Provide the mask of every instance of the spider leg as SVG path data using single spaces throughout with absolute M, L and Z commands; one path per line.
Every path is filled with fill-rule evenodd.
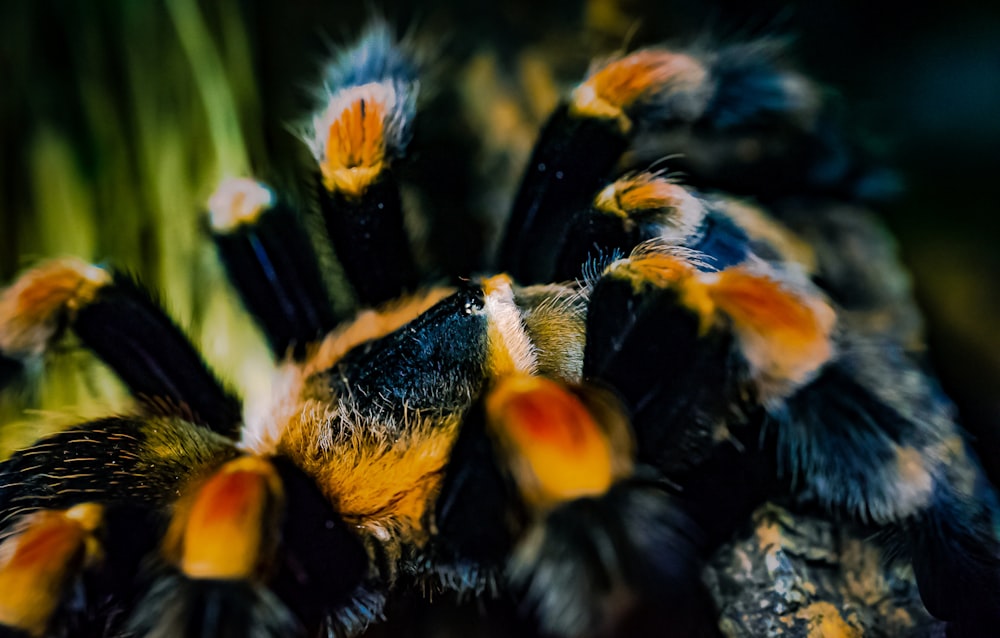
M 629 173 L 603 188 L 594 199 L 590 207 L 577 213 L 568 227 L 557 260 L 556 279 L 580 278 L 595 263 L 606 262 L 614 256 L 627 256 L 639 245 L 647 242 L 689 251 L 700 258 L 697 267 L 701 270 L 719 270 L 748 260 L 753 256 L 751 240 L 747 232 L 728 215 L 725 207 L 716 200 L 709 200 L 662 175 L 647 173 Z
M 781 42 L 766 39 L 720 47 L 712 53 L 699 52 L 698 59 L 705 69 L 711 91 L 699 110 L 685 121 L 676 118 L 662 126 L 648 127 L 645 135 L 637 136 L 630 149 L 629 167 L 643 167 L 664 157 L 672 157 L 671 168 L 682 172 L 690 183 L 702 189 L 717 189 L 740 195 L 750 195 L 769 205 L 784 197 L 805 195 L 853 200 L 884 197 L 895 192 L 896 180 L 886 171 L 871 165 L 864 152 L 845 134 L 841 106 L 825 89 L 791 67 Z
M 720 188 L 761 197 L 800 192 L 840 195 L 857 193 L 871 172 L 855 160 L 820 89 L 803 76 L 787 68 L 778 45 L 771 41 L 726 47 L 713 54 L 702 52 L 687 53 L 655 47 L 599 62 L 554 113 L 540 135 L 517 196 L 500 252 L 498 264 L 524 283 L 549 280 L 555 265 L 551 247 L 560 245 L 564 231 L 576 214 L 587 209 L 593 195 L 613 173 L 643 168 L 666 157 L 699 188 Z
M 830 336 L 834 311 L 809 292 L 747 266 L 735 266 L 714 274 L 699 271 L 689 259 L 672 255 L 669 249 L 640 248 L 629 259 L 613 262 L 593 285 L 587 323 L 588 342 L 584 362 L 584 378 L 611 387 L 621 395 L 629 411 L 639 444 L 640 459 L 668 472 L 697 465 L 702 454 L 745 424 L 760 424 L 759 403 L 767 403 L 771 394 L 803 382 L 831 356 Z
M 540 134 L 516 199 L 500 248 L 499 266 L 524 284 L 549 280 L 547 262 L 551 261 L 551 246 L 559 239 L 557 234 L 577 208 L 586 205 L 586 197 L 599 187 L 601 181 L 612 169 L 627 145 L 627 139 L 619 132 L 617 123 L 612 120 L 574 118 L 568 106 L 563 104 L 549 119 Z
M 195 475 L 236 454 L 232 441 L 195 423 L 169 416 L 107 418 L 87 423 L 47 436 L 29 447 L 17 452 L 0 464 L 0 531 L 7 528 L 18 515 L 38 509 L 60 509 L 90 501 L 102 504 L 146 504 L 152 508 L 165 508 L 175 497 L 189 476 Z
M 717 437 L 716 429 L 725 425 L 734 408 L 725 397 L 730 385 L 728 352 L 732 346 L 730 336 L 720 330 L 701 335 L 702 319 L 697 309 L 684 305 L 674 285 L 693 275 L 694 269 L 688 262 L 665 255 L 649 255 L 612 263 L 594 284 L 587 319 L 587 343 L 584 355 L 583 378 L 613 389 L 627 406 L 636 435 L 639 460 L 663 469 L 698 461 L 690 457 L 699 450 L 707 450 Z
M 262 327 L 275 357 L 280 359 L 290 352 L 297 358 L 304 357 L 306 345 L 316 342 L 336 326 L 342 318 L 337 316 L 328 298 L 310 241 L 298 218 L 286 204 L 275 200 L 274 192 L 254 180 L 229 178 L 223 181 L 209 202 L 213 238 L 222 261 L 244 304 Z
M 651 467 L 671 482 L 654 490 L 622 487 L 614 507 L 624 508 L 631 498 L 647 504 L 633 512 L 589 516 L 589 526 L 561 526 L 569 539 L 587 535 L 577 530 L 613 530 L 615 522 L 644 514 L 664 521 L 645 535 L 641 533 L 622 547 L 636 547 L 653 538 L 666 564 L 683 565 L 683 556 L 696 556 L 695 566 L 731 535 L 754 508 L 776 492 L 777 461 L 771 448 L 761 444 L 761 428 L 765 414 L 760 405 L 806 382 L 831 357 L 832 310 L 811 289 L 777 279 L 774 274 L 736 265 L 717 273 L 701 272 L 695 264 L 664 249 L 642 248 L 627 259 L 611 263 L 591 287 L 583 378 L 614 390 L 628 411 L 637 442 L 637 461 Z M 561 555 L 557 545 L 568 543 L 554 536 L 538 560 Z M 682 588 L 683 577 L 663 568 L 664 580 Z M 558 591 L 551 583 L 537 586 L 537 593 Z M 603 528 L 593 525 L 594 518 L 606 521 Z M 545 573 L 560 574 L 554 566 Z M 585 543 L 599 545 L 593 537 Z M 585 580 L 578 574 L 573 583 Z
M 338 627 L 339 635 L 354 635 L 379 616 L 381 599 L 364 586 L 369 560 L 362 545 L 312 480 L 285 457 L 264 458 L 240 456 L 230 440 L 188 421 L 154 416 L 140 421 L 128 418 L 105 419 L 57 433 L 12 456 L 0 466 L 0 531 L 16 536 L 34 512 L 52 512 L 85 504 L 104 510 L 101 559 L 82 573 L 82 565 L 64 573 L 63 581 L 82 581 L 83 603 L 65 622 L 118 627 L 134 607 L 131 623 L 139 633 L 186 626 L 185 635 L 241 635 L 247 624 L 286 629 L 297 623 L 313 632 L 324 626 Z M 233 634 L 220 633 L 212 618 L 232 624 Z M 144 565 L 157 565 L 151 574 Z
M 953 420 L 950 407 L 928 376 L 911 361 L 898 343 L 886 340 L 845 344 L 840 359 L 822 372 L 815 380 L 787 399 L 783 408 L 772 411 L 780 465 L 799 495 L 888 528 L 885 536 L 892 554 L 901 554 L 911 559 L 923 602 L 932 615 L 952 622 L 949 631 L 958 635 L 990 635 L 1000 619 L 1000 607 L 994 595 L 1000 588 L 1000 537 L 997 532 L 998 508 L 996 496 L 983 477 L 982 471 Z
M 45 262 L 26 272 L 0 296 L 0 350 L 8 357 L 23 359 L 40 356 L 65 327 L 69 326 L 84 344 L 113 369 L 136 397 L 162 409 L 177 411 L 220 433 L 234 435 L 241 419 L 239 401 L 219 382 L 179 327 L 172 321 L 146 289 L 129 276 L 85 263 L 79 260 L 67 258 Z
M 826 199 L 784 201 L 776 209 L 788 229 L 759 207 L 716 193 L 704 194 L 682 187 L 661 174 L 637 173 L 625 175 L 601 190 L 588 210 L 579 211 L 565 231 L 566 236 L 557 261 L 557 279 L 581 278 L 597 265 L 607 264 L 613 255 L 627 255 L 644 241 L 698 252 L 700 270 L 722 269 L 748 261 L 762 260 L 777 268 L 807 275 L 836 303 L 843 326 L 853 332 L 895 339 L 912 352 L 922 352 L 922 325 L 907 277 L 899 263 L 892 242 L 873 216 L 859 207 Z
M 103 513 L 100 506 L 92 504 L 81 504 L 65 510 L 40 510 L 25 517 L 20 522 L 17 529 L 0 544 L 0 635 L 14 637 L 42 636 L 49 628 L 58 609 L 65 604 L 69 589 L 83 564 L 95 560 L 99 549 L 96 533 Z
M 523 283 L 549 281 L 555 257 L 551 247 L 559 245 L 562 232 L 576 212 L 586 207 L 589 200 L 609 175 L 640 126 L 649 120 L 686 119 L 704 98 L 706 77 L 703 66 L 690 56 L 658 49 L 645 49 L 597 67 L 554 112 L 540 134 L 515 200 L 499 254 L 499 266 Z
M 354 636 L 381 618 L 385 597 L 369 584 L 370 577 L 369 558 L 357 537 L 336 511 L 314 481 L 284 455 L 268 458 L 281 480 L 287 514 L 282 521 L 278 568 L 269 577 L 269 585 L 288 606 L 301 625 L 309 630 L 315 627 L 327 628 L 338 636 Z
M 157 579 L 137 607 L 130 622 L 130 632 L 140 636 L 171 635 L 198 636 L 295 635 L 299 632 L 293 615 L 265 583 L 264 572 L 275 559 L 285 503 L 283 486 L 275 468 L 264 459 L 244 456 L 225 463 L 193 489 L 176 505 L 161 552 L 169 566 Z
M 375 23 L 354 47 L 344 51 L 328 71 L 326 104 L 303 134 L 318 164 L 320 209 L 329 237 L 346 276 L 362 306 L 374 306 L 414 289 L 419 279 L 404 226 L 399 188 L 390 166 L 403 155 L 409 139 L 416 98 L 416 67 L 383 23 Z M 297 360 L 304 359 L 306 346 L 319 340 L 343 320 L 331 307 L 310 241 L 295 214 L 264 185 L 248 179 L 226 179 L 209 201 L 213 237 L 222 259 L 246 306 L 262 326 L 275 356 L 282 359 L 290 351 Z
M 65 595 L 73 594 L 73 604 L 58 614 L 57 624 L 103 632 L 105 627 L 117 627 L 133 603 L 142 558 L 155 548 L 165 512 L 190 478 L 237 454 L 230 440 L 190 421 L 163 416 L 144 418 L 117 417 L 91 422 L 52 435 L 15 454 L 0 464 L 0 536 L 18 537 L 24 525 L 39 513 L 74 511 L 75 507 L 100 511 L 99 560 L 67 566 L 61 576 L 60 605 L 70 604 Z M 28 596 L 43 596 L 39 591 Z
M 345 50 L 328 72 L 327 99 L 322 110 L 315 116 L 305 137 L 319 167 L 318 186 L 320 208 L 329 238 L 346 275 L 362 305 L 371 306 L 385 302 L 415 288 L 420 280 L 405 227 L 399 185 L 392 166 L 402 158 L 410 140 L 418 87 L 417 70 L 412 54 L 394 40 L 386 25 L 377 22 L 352 48 Z
M 566 386 L 544 378 L 515 376 L 500 379 L 471 410 L 457 439 L 434 516 L 437 532 L 433 541 L 437 559 L 446 565 L 441 576 L 445 584 L 478 593 L 499 581 L 518 593 L 524 610 L 535 616 L 543 633 L 566 636 L 639 629 L 641 614 L 658 618 L 670 617 L 675 636 L 717 635 L 713 614 L 699 580 L 701 561 L 712 540 L 686 506 L 710 492 L 696 488 L 690 499 L 676 493 L 651 470 L 633 467 L 633 440 L 620 405 L 609 394 L 591 387 Z M 725 508 L 735 519 L 736 511 Z

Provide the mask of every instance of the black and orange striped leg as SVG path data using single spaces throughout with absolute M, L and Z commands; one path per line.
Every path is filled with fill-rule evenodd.
M 211 627 L 194 627 L 220 610 L 232 616 L 235 635 L 249 623 L 266 627 L 300 625 L 314 633 L 326 625 L 359 630 L 379 616 L 381 600 L 362 584 L 369 570 L 365 549 L 313 482 L 288 460 L 239 456 L 231 441 L 199 425 L 173 418 L 140 419 L 116 418 L 93 422 L 52 435 L 0 464 L 0 536 L 19 533 L 26 519 L 23 512 L 57 510 L 87 502 L 104 512 L 100 537 L 106 545 L 100 562 L 83 574 L 83 605 L 58 615 L 82 632 L 84 627 L 123 628 L 130 616 L 134 626 L 153 633 L 155 627 L 186 627 L 198 635 L 214 635 Z M 166 529 L 170 529 L 158 562 L 169 566 L 154 574 L 141 567 L 149 563 Z
M 514 204 L 500 249 L 498 265 L 523 284 L 551 281 L 558 250 L 574 215 L 587 208 L 604 181 L 610 178 L 615 167 L 637 133 L 647 127 L 670 121 L 685 121 L 697 115 L 707 99 L 706 70 L 700 62 L 686 55 L 659 49 L 645 49 L 607 62 L 595 68 L 550 118 L 540 135 Z
M 583 377 L 612 389 L 628 408 L 637 441 L 638 460 L 659 469 L 681 488 L 673 497 L 704 534 L 708 549 L 724 541 L 752 509 L 780 487 L 772 478 L 777 474 L 777 460 L 763 440 L 765 409 L 756 402 L 801 380 L 826 362 L 830 354 L 830 309 L 805 290 L 781 287 L 767 275 L 749 272 L 739 267 L 716 273 L 701 273 L 693 264 L 665 253 L 642 252 L 609 265 L 593 287 L 587 322 L 588 338 Z
M 0 546 L 0 636 L 12 638 L 41 637 L 67 627 L 59 625 L 71 604 L 73 590 L 81 586 L 81 578 L 85 567 L 99 560 L 102 549 L 97 536 L 104 512 L 100 505 L 85 502 L 65 510 L 40 510 L 22 517 Z
M 588 315 L 588 338 L 583 377 L 609 385 L 622 395 L 631 414 L 644 460 L 668 472 L 698 463 L 700 454 L 748 423 L 759 422 L 763 407 L 776 404 L 806 383 L 833 357 L 834 310 L 806 282 L 784 279 L 748 266 L 735 266 L 716 273 L 699 271 L 694 264 L 665 252 L 644 251 L 610 265 L 595 284 Z
M 602 189 L 587 208 L 577 213 L 568 228 L 557 259 L 555 279 L 564 280 L 592 275 L 595 263 L 601 268 L 615 258 L 626 257 L 639 245 L 646 242 L 692 254 L 700 270 L 720 270 L 746 261 L 751 256 L 751 242 L 746 232 L 720 210 L 717 202 L 706 199 L 674 182 L 665 175 L 646 172 L 626 174 Z
M 951 409 L 932 383 L 896 344 L 882 343 L 877 351 L 868 344 L 847 344 L 840 360 L 787 400 L 785 410 L 774 415 L 778 458 L 782 468 L 806 495 L 834 511 L 845 511 L 859 519 L 873 521 L 885 527 L 883 535 L 890 556 L 901 555 L 912 562 L 921 597 L 930 614 L 949 622 L 948 636 L 991 636 L 1000 622 L 1000 607 L 994 594 L 1000 589 L 1000 510 L 995 493 L 988 486 L 963 434 L 951 420 Z M 889 390 L 882 381 L 889 374 L 895 375 L 895 385 Z
M 28 358 L 40 355 L 63 329 L 70 327 L 83 343 L 115 371 L 134 396 L 165 410 L 188 416 L 218 432 L 234 436 L 241 419 L 240 402 L 214 376 L 189 340 L 144 287 L 129 276 L 73 259 L 61 259 L 44 263 L 26 272 L 0 296 L 0 350 L 8 357 Z
M 378 305 L 416 287 L 420 279 L 405 226 L 400 192 L 394 169 L 404 156 L 411 137 L 418 90 L 416 58 L 403 43 L 395 41 L 387 27 L 383 23 L 369 31 L 328 70 L 328 98 L 304 137 L 318 165 L 318 194 L 322 213 L 329 237 L 346 276 L 362 306 Z
M 470 413 L 455 446 L 435 515 L 438 532 L 435 541 L 442 556 L 454 561 L 444 575 L 446 584 L 469 587 L 489 585 L 489 577 L 502 574 L 501 583 L 514 590 L 545 636 L 618 635 L 640 621 L 643 615 L 670 619 L 680 635 L 713 635 L 714 619 L 699 582 L 700 565 L 710 539 L 656 472 L 633 467 L 633 440 L 622 407 L 607 393 L 591 387 L 568 386 L 540 377 L 511 376 L 500 379 Z M 485 507 L 486 498 L 503 506 Z
M 754 196 L 759 201 L 775 201 L 788 196 L 809 196 L 832 197 L 842 201 L 884 199 L 899 194 L 898 178 L 879 164 L 871 149 L 851 138 L 839 100 L 831 99 L 828 90 L 794 69 L 785 47 L 775 39 L 726 45 L 710 55 L 702 55 L 713 93 L 688 126 L 675 127 L 663 136 L 651 135 L 635 144 L 633 157 L 640 166 L 667 156 L 672 158 L 671 167 L 684 173 L 698 187 Z
M 517 499 L 528 511 L 528 525 L 514 547 L 507 565 L 508 584 L 521 595 L 544 633 L 560 636 L 615 635 L 640 629 L 644 613 L 661 620 L 670 617 L 674 627 L 688 629 L 693 636 L 714 625 L 705 605 L 692 606 L 706 599 L 698 580 L 705 543 L 702 532 L 669 492 L 657 473 L 634 467 L 634 441 L 623 407 L 609 394 L 590 387 L 566 386 L 540 378 L 502 379 L 486 401 L 487 428 L 500 464 L 508 472 Z
M 213 240 L 223 263 L 244 304 L 260 325 L 276 358 L 282 358 L 290 353 L 296 357 L 304 356 L 306 346 L 319 340 L 339 323 L 328 296 L 311 243 L 297 215 L 266 186 L 253 180 L 231 178 L 223 181 L 209 202 Z
M 138 636 L 174 635 L 215 637 L 316 635 L 331 619 L 356 613 L 353 596 L 368 571 L 365 550 L 308 479 L 287 462 L 243 455 L 226 463 L 188 491 L 175 508 L 161 553 L 167 565 L 137 606 L 129 627 Z
M 702 331 L 703 319 L 698 308 L 685 305 L 682 301 L 681 282 L 694 275 L 695 269 L 685 261 L 664 255 L 651 254 L 646 257 L 618 261 L 609 266 L 593 287 L 587 318 L 587 341 L 584 356 L 583 378 L 613 389 L 627 405 L 638 442 L 639 460 L 668 471 L 698 463 L 700 454 L 710 449 L 718 433 L 712 431 L 713 425 L 723 423 L 739 409 L 729 401 L 737 396 L 730 373 L 732 337 L 723 331 Z
M 284 604 L 260 581 L 274 558 L 284 506 L 282 485 L 273 467 L 264 460 L 252 457 L 240 457 L 225 464 L 203 482 L 176 506 L 164 545 L 164 555 L 177 572 L 159 577 L 138 605 L 129 627 L 137 636 L 245 636 L 255 632 L 263 636 L 297 635 L 295 620 Z
M 154 551 L 161 536 L 170 505 L 190 480 L 236 454 L 232 441 L 197 424 L 171 417 L 111 418 L 88 423 L 52 435 L 0 462 L 0 536 L 14 534 L 34 515 L 25 512 L 73 511 L 82 504 L 102 512 L 99 539 L 104 547 L 99 560 L 85 571 L 67 572 L 67 586 L 72 586 L 72 605 L 59 607 L 57 625 L 73 635 L 103 635 L 120 631 L 142 588 L 144 558 Z
M 158 513 L 148 508 L 83 502 L 63 510 L 43 509 L 23 514 L 6 533 L 0 546 L 0 620 L 0 636 L 22 638 L 29 636 L 119 636 L 129 612 L 134 608 L 144 571 L 144 560 L 158 542 L 162 520 Z

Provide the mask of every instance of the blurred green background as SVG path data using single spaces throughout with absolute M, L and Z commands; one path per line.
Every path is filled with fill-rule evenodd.
M 166 304 L 227 378 L 250 395 L 263 390 L 266 352 L 228 293 L 204 231 L 199 209 L 221 175 L 249 171 L 293 192 L 304 149 L 288 129 L 308 111 L 313 87 L 333 44 L 350 39 L 373 10 L 358 2 L 214 0 L 7 0 L 0 5 L 0 282 L 9 281 L 18 270 L 42 257 L 69 254 L 129 268 L 162 291 Z M 591 55 L 622 45 L 663 39 L 683 43 L 707 33 L 723 41 L 762 35 L 791 35 L 793 54 L 805 70 L 843 95 L 856 128 L 902 177 L 905 193 L 880 211 L 898 239 L 929 322 L 932 361 L 996 470 L 1000 470 L 1000 412 L 1000 250 L 997 246 L 995 193 L 1000 159 L 1000 8 L 996 2 L 958 2 L 923 8 L 912 2 L 782 2 L 593 0 L 549 2 L 509 0 L 489 5 L 455 0 L 386 3 L 379 8 L 396 25 L 413 28 L 434 44 L 443 69 L 465 62 L 477 49 L 492 48 L 503 58 L 531 46 L 549 58 L 560 75 L 579 76 Z M 76 419 L 122 404 L 122 390 L 84 354 L 68 346 L 28 402 Z M 32 437 L 53 414 L 23 413 L 9 396 L 0 407 L 8 442 Z

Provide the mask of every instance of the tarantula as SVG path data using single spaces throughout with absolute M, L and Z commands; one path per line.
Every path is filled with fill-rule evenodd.
M 777 498 L 875 528 L 892 561 L 911 564 L 924 606 L 955 635 L 989 635 L 1000 616 L 1000 548 L 995 523 L 997 504 L 942 394 L 918 363 L 919 323 L 891 252 L 857 255 L 842 248 L 873 230 L 866 216 L 843 211 L 864 171 L 825 110 L 821 92 L 767 44 L 734 45 L 712 52 L 647 48 L 599 61 L 554 112 L 540 134 L 500 244 L 495 274 L 428 288 L 413 257 L 397 176 L 417 113 L 420 68 L 408 46 L 379 23 L 339 56 L 326 74 L 324 105 L 300 133 L 315 160 L 315 189 L 326 234 L 361 309 L 352 317 L 335 313 L 299 211 L 267 185 L 250 178 L 227 178 L 208 203 L 213 240 L 241 299 L 266 336 L 277 364 L 267 409 L 245 411 L 144 287 L 123 273 L 65 257 L 24 272 L 0 297 L 0 363 L 7 377 L 69 328 L 119 375 L 136 399 L 134 411 L 81 424 L 38 441 L 0 465 L 0 635 L 270 636 L 359 634 L 393 608 L 394 598 L 419 591 L 513 600 L 532 634 L 574 636 L 620 633 L 642 607 L 681 636 L 719 633 L 700 576 L 704 562 L 765 500 Z M 651 165 L 667 156 L 683 183 Z

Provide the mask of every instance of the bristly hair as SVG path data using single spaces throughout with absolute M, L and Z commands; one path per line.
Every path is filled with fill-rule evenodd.
M 583 264 L 582 271 L 582 290 L 587 297 L 598 281 L 612 264 L 625 258 L 625 255 L 617 248 L 612 250 L 609 254 L 605 254 L 604 251 L 600 251 L 598 255 L 593 257 Z
M 324 87 L 330 97 L 342 89 L 375 82 L 389 81 L 417 85 L 420 67 L 419 60 L 411 42 L 395 37 L 390 26 L 384 19 L 376 18 L 371 20 L 359 39 L 351 46 L 340 49 L 325 71 Z
M 360 128 L 365 117 L 373 117 L 372 105 L 376 105 L 378 115 L 381 119 L 379 132 L 384 141 L 385 155 L 392 159 L 402 157 L 412 135 L 412 125 L 416 112 L 417 85 L 385 80 L 345 88 L 330 96 L 324 107 L 315 114 L 301 134 L 317 161 L 326 161 L 328 137 L 331 126 L 360 101 L 363 107 L 359 112 L 361 120 L 350 124 Z
M 379 591 L 374 583 L 364 583 L 359 585 L 351 596 L 349 601 L 335 611 L 330 613 L 325 621 L 325 629 L 328 636 L 355 636 L 359 635 L 376 622 L 385 620 L 384 608 L 386 601 L 384 594 Z
M 580 635 L 588 627 L 611 631 L 638 605 L 653 602 L 668 606 L 678 617 L 684 613 L 684 606 L 698 587 L 699 531 L 658 482 L 636 478 L 617 483 L 606 495 L 572 501 L 555 510 L 529 530 L 511 557 L 507 573 L 514 586 L 523 590 L 525 606 L 535 614 L 543 631 L 558 636 Z
M 594 200 L 595 207 L 607 213 L 621 215 L 633 223 L 640 224 L 645 221 L 654 222 L 663 226 L 663 236 L 687 238 L 694 234 L 703 221 L 707 211 L 704 201 L 698 193 L 666 175 L 664 171 L 654 172 L 644 171 L 626 173 L 600 191 Z
M 325 71 L 321 90 L 317 93 L 321 104 L 307 123 L 300 127 L 299 133 L 319 163 L 325 162 L 328 139 L 332 124 L 356 110 L 354 120 L 343 125 L 357 129 L 375 124 L 386 159 L 392 160 L 403 156 L 412 134 L 412 123 L 415 117 L 420 83 L 418 57 L 411 43 L 395 38 L 390 27 L 384 20 L 375 19 L 353 45 L 341 49 Z M 372 124 L 365 124 L 364 119 L 373 118 Z M 363 143 L 363 138 L 357 138 L 354 142 Z
M 596 61 L 589 70 L 586 79 L 574 89 L 571 100 L 575 108 L 583 113 L 606 116 L 616 113 L 641 122 L 659 122 L 675 120 L 693 121 L 702 114 L 713 90 L 710 81 L 709 70 L 701 60 L 688 54 L 659 47 L 652 47 L 635 51 L 627 55 L 620 54 Z
M 49 346 L 51 341 L 59 335 L 72 316 L 80 307 L 93 301 L 99 289 L 112 283 L 112 275 L 108 270 L 90 264 L 78 258 L 67 257 L 45 261 L 25 272 L 8 288 L 0 290 L 0 353 L 8 359 L 23 360 L 40 357 Z
M 201 635 L 222 638 L 274 638 L 300 635 L 301 631 L 294 618 L 282 602 L 264 586 L 245 581 L 207 580 L 194 580 L 174 574 L 163 577 L 155 583 L 130 624 L 130 634 L 147 638 L 165 638 L 173 636 Z
M 714 93 L 706 109 L 715 125 L 720 128 L 750 124 L 776 118 L 793 122 L 804 128 L 812 128 L 822 103 L 821 89 L 805 76 L 790 69 L 787 63 L 786 43 L 776 38 L 726 46 L 709 58 L 714 87 Z

